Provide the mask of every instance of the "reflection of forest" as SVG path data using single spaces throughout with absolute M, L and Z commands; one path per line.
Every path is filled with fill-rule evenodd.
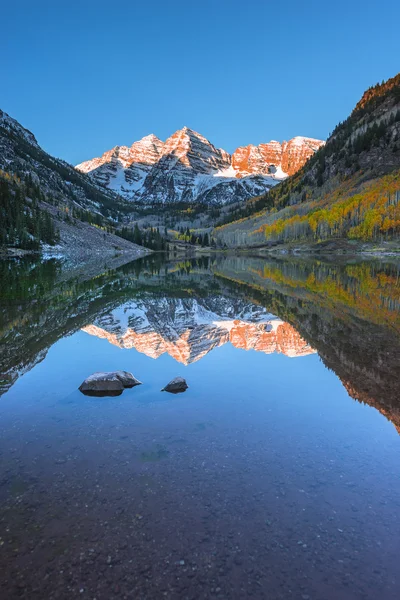
M 166 264 L 160 256 L 155 255 L 112 269 L 67 274 L 57 262 L 35 263 L 31 261 L 1 262 L 0 320 L 1 372 L 0 390 L 6 391 L 19 375 L 44 358 L 49 347 L 60 338 L 90 324 L 124 303 L 150 292 L 157 297 L 203 299 L 214 297 L 229 298 L 235 308 L 239 301 L 259 305 L 293 327 L 311 348 L 316 349 L 327 367 L 336 373 L 352 397 L 376 407 L 400 429 L 400 387 L 397 370 L 400 363 L 400 308 L 399 265 L 377 262 L 345 263 L 341 265 L 312 260 L 264 259 L 236 256 L 213 256 Z
M 317 350 L 325 365 L 336 373 L 352 397 L 373 406 L 393 422 L 400 433 L 400 383 L 398 373 L 400 358 L 400 265 L 376 262 L 362 262 L 350 264 L 335 265 L 328 262 L 299 260 L 272 260 L 232 258 L 227 257 L 218 268 L 218 274 L 236 289 L 240 288 L 250 298 L 268 306 L 270 310 L 293 325 L 304 339 Z

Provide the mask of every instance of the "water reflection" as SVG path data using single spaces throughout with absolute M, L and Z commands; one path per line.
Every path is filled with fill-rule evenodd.
M 239 258 L 226 259 L 218 275 L 225 281 L 230 281 L 235 290 L 238 286 L 251 298 L 269 306 L 271 310 L 295 326 L 300 335 L 316 350 L 326 366 L 334 371 L 353 398 L 376 407 L 379 411 L 390 419 L 400 433 L 400 381 L 398 373 L 400 362 L 400 267 L 398 263 L 362 262 L 335 264 L 328 262 L 296 260 L 278 260 L 267 262 L 259 259 L 243 260 Z
M 203 298 L 195 299 L 183 290 L 181 298 L 163 297 L 148 293 L 143 294 L 111 311 L 96 318 L 95 322 L 81 329 L 91 335 L 107 340 L 112 344 L 127 349 L 134 349 L 156 359 L 166 352 L 178 362 L 187 365 L 199 360 L 212 350 L 227 343 L 231 343 L 235 348 L 260 351 L 268 354 L 276 352 L 292 357 L 308 355 L 314 351 L 300 336 L 294 328 L 255 303 L 244 300 L 214 294 Z
M 105 267 L 99 272 L 82 269 L 78 272 L 63 269 L 57 260 L 37 264 L 30 260 L 0 262 L 1 273 L 0 312 L 1 370 L 0 391 L 4 393 L 23 374 L 44 358 L 48 349 L 57 340 L 79 329 L 122 348 L 135 349 L 154 359 L 166 353 L 184 366 L 197 361 L 227 342 L 240 349 L 282 353 L 290 357 L 301 357 L 317 351 L 327 367 L 336 373 L 352 397 L 374 406 L 400 428 L 398 365 L 400 361 L 400 302 L 398 265 L 376 261 L 333 264 L 328 262 L 294 259 L 268 260 L 256 258 L 227 256 L 202 256 L 196 259 L 167 263 L 157 254 L 116 268 Z
M 300 598 L 397 600 L 399 596 L 398 563 L 400 439 L 388 419 L 399 429 L 399 316 L 398 267 L 387 262 L 339 264 L 300 260 L 272 260 L 234 256 L 203 256 L 200 260 L 166 263 L 157 255 L 128 264 L 91 265 L 67 271 L 60 263 L 2 263 L 0 330 L 3 395 L 0 402 L 0 552 L 0 595 L 5 598 L 218 598 Z M 85 377 L 97 370 L 129 370 L 144 383 L 116 397 L 98 398 L 83 396 L 77 389 Z M 160 391 L 177 374 L 187 377 L 189 389 L 177 397 Z M 353 402 L 352 397 L 378 410 Z

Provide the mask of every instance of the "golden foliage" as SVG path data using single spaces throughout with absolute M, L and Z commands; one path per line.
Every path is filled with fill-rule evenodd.
M 297 214 L 277 219 L 273 223 L 262 226 L 267 239 L 287 241 L 305 239 L 322 240 L 331 238 L 346 237 L 353 239 L 371 240 L 384 239 L 400 235 L 400 170 L 381 179 L 370 182 L 361 192 L 346 197 L 346 188 L 349 184 L 342 186 L 334 193 L 317 202 L 310 203 L 308 213 L 301 215 Z M 298 205 L 293 211 L 304 210 L 304 205 Z

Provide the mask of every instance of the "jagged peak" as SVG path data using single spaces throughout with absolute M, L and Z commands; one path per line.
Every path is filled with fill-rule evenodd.
M 186 136 L 190 138 L 197 138 L 203 141 L 205 141 L 209 144 L 212 145 L 210 141 L 201 134 L 198 132 L 186 126 L 184 126 L 184 127 L 176 131 L 175 132 L 171 137 L 177 137 L 181 135 L 182 135 Z
M 158 138 L 155 134 L 150 134 L 148 135 L 143 137 L 138 141 L 134 142 L 131 147 L 138 144 L 151 144 L 162 145 L 164 142 Z

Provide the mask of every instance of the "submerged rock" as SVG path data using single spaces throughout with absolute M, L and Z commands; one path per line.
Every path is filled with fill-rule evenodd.
M 101 396 L 115 396 L 120 395 L 125 388 L 131 388 L 142 383 L 130 373 L 125 371 L 115 371 L 113 372 L 97 372 L 91 375 L 83 381 L 79 388 L 80 391 L 86 395 Z
M 189 387 L 188 386 L 185 379 L 181 377 L 176 377 L 167 384 L 161 391 L 166 391 L 172 393 L 180 393 L 185 391 Z

